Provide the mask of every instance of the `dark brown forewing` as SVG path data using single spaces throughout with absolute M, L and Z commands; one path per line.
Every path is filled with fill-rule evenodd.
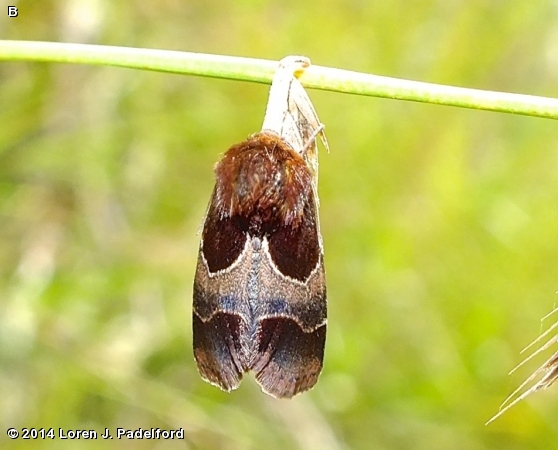
M 245 233 L 239 229 L 234 220 L 229 217 L 222 217 L 221 213 L 218 209 L 214 191 L 211 199 L 210 204 L 204 225 L 201 250 L 207 262 L 209 270 L 213 273 L 227 268 L 238 258 L 244 247 L 247 237 Z
M 280 226 L 269 238 L 269 250 L 273 261 L 280 272 L 287 276 L 304 282 L 320 262 L 321 251 L 316 216 L 317 212 L 312 191 L 309 191 L 304 207 L 304 211 L 301 221 L 297 227 L 289 226 Z
M 298 393 L 305 391 L 313 387 L 317 381 L 322 368 L 326 331 L 326 325 L 324 324 L 311 333 L 305 333 L 296 322 L 288 318 L 270 318 L 262 321 L 259 333 L 259 351 L 260 357 L 253 368 L 256 373 L 256 378 L 266 393 L 279 398 L 290 398 Z
M 213 195 L 205 222 L 194 283 L 193 320 L 193 340 L 194 354 L 200 373 L 203 378 L 227 391 L 237 388 L 246 369 L 240 343 L 247 324 L 242 315 L 240 292 L 233 283 L 227 280 L 227 274 L 217 273 L 230 267 L 232 263 L 241 257 L 247 237 L 228 217 L 220 218 L 215 205 L 215 199 Z
M 193 341 L 194 355 L 202 378 L 221 387 L 225 391 L 236 389 L 240 383 L 243 371 L 238 360 L 240 350 L 239 346 L 242 322 L 240 317 L 232 314 L 218 313 L 207 322 L 203 322 L 194 311 L 193 318 Z
M 316 208 L 312 194 L 307 199 L 301 221 L 298 227 L 281 227 L 269 236 L 269 250 L 272 261 L 282 275 L 307 284 L 305 289 L 291 289 L 291 298 L 287 298 L 283 308 L 283 302 L 276 298 L 277 293 L 264 289 L 260 292 L 262 297 L 275 300 L 266 303 L 274 306 L 273 311 L 267 309 L 259 324 L 257 356 L 252 368 L 256 373 L 256 378 L 265 392 L 280 398 L 289 398 L 298 393 L 312 388 L 317 381 L 322 368 L 326 333 L 326 294 L 318 226 L 316 219 Z M 285 277 L 280 283 L 289 283 L 297 287 L 296 282 Z M 311 280 L 321 280 L 318 287 Z

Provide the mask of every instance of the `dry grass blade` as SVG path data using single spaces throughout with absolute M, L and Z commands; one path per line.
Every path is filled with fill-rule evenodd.
M 486 424 L 487 425 L 499 417 L 516 404 L 532 393 L 550 387 L 558 378 L 558 351 L 557 351 L 549 358 L 531 375 L 515 390 L 506 398 L 500 407 L 499 412 L 490 419 Z M 544 344 L 518 364 L 509 374 L 511 374 L 526 363 L 539 354 L 547 349 L 552 345 L 558 342 L 558 334 L 556 334 Z M 529 349 L 535 344 L 540 342 L 544 339 L 554 330 L 558 327 L 558 320 L 522 351 L 521 354 Z M 545 316 L 542 320 L 543 321 L 558 311 L 558 308 L 556 308 Z M 537 379 L 541 375 L 543 376 L 529 388 L 521 393 L 532 381 Z

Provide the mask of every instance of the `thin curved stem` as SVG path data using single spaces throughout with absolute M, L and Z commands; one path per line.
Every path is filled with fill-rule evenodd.
M 277 66 L 277 61 L 238 57 L 149 49 L 47 42 L 0 40 L 0 61 L 35 61 L 115 66 L 174 73 L 265 83 L 270 84 Z M 429 103 L 555 119 L 558 119 L 558 99 L 517 94 L 479 90 L 399 79 L 313 65 L 300 76 L 301 83 L 306 87 L 337 92 Z

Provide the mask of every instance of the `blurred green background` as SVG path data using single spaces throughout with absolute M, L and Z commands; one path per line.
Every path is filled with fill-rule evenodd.
M 508 378 L 507 372 L 523 358 L 518 352 L 541 332 L 541 318 L 555 307 L 558 284 L 558 156 L 557 123 L 549 120 L 315 91 L 308 92 L 326 128 L 332 153 L 320 153 L 321 226 L 324 240 L 329 299 L 329 324 L 324 371 L 315 389 L 288 402 L 262 395 L 251 375 L 230 395 L 200 380 L 191 351 L 191 298 L 200 227 L 213 184 L 212 166 L 228 147 L 260 129 L 268 93 L 266 85 L 109 68 L 35 63 L 0 63 L 0 447 L 32 448 L 351 449 L 549 449 L 558 439 L 558 386 L 533 396 L 487 427 L 483 426 L 504 399 L 538 365 L 536 360 Z M 342 1 L 302 2 L 298 1 L 134 0 L 10 1 L 19 8 L 19 18 L 8 19 L 5 5 L 0 10 L 0 38 L 105 44 L 279 59 L 288 54 L 305 54 L 316 64 L 430 82 L 545 96 L 558 96 L 558 3 L 554 1 Z M 5 436 L 7 427 L 90 429 L 185 428 L 185 441 L 11 441 Z

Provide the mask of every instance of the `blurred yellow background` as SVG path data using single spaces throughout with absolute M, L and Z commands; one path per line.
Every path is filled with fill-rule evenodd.
M 554 308 L 558 286 L 558 156 L 557 123 L 549 120 L 315 91 L 308 92 L 325 127 L 331 150 L 320 154 L 321 229 L 324 238 L 329 304 L 329 326 L 323 375 L 314 390 L 289 401 L 264 396 L 249 375 L 238 390 L 228 395 L 200 380 L 191 351 L 191 298 L 200 227 L 214 181 L 212 167 L 226 149 L 261 128 L 269 86 L 257 84 L 111 68 L 39 63 L 4 63 L 0 65 L 0 444 L 1 448 L 260 449 L 547 449 L 558 440 L 558 385 L 521 403 L 488 427 L 483 426 L 504 399 L 538 364 L 534 361 L 509 378 L 506 373 L 522 359 L 518 352 L 541 332 L 540 318 Z M 1 7 L 0 38 L 101 44 L 179 50 L 275 59 L 291 54 L 307 55 L 315 64 L 429 82 L 545 96 L 558 96 L 558 3 L 554 1 L 322 1 L 236 1 L 12 0 L 20 16 L 10 19 Z M 184 428 L 185 441 L 112 441 L 8 440 L 8 427 L 88 429 Z

